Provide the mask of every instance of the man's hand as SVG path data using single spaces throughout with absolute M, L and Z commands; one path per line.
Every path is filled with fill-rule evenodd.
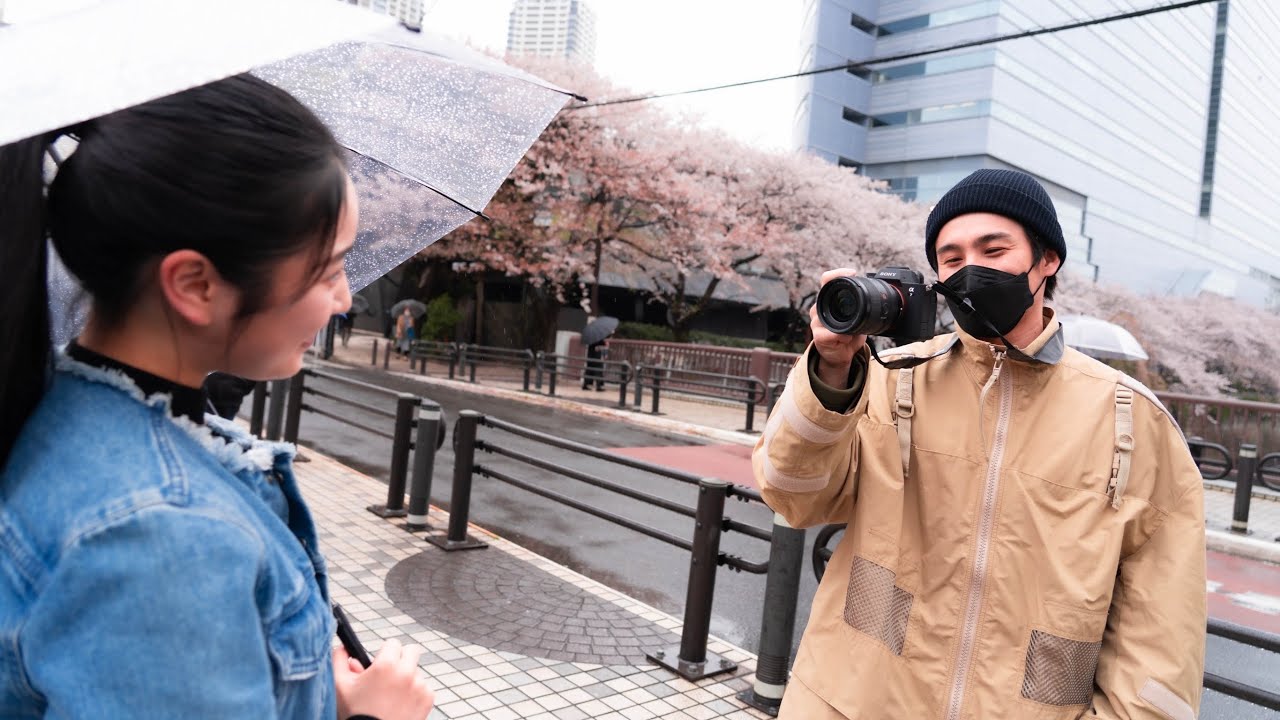
M 845 389 L 849 387 L 849 374 L 853 359 L 866 343 L 867 335 L 844 335 L 831 332 L 819 320 L 815 303 L 810 309 L 811 331 L 815 350 L 819 357 L 817 368 L 818 377 L 826 384 L 838 389 Z M 856 271 L 847 267 L 824 272 L 821 278 L 821 286 L 837 277 L 855 275 Z

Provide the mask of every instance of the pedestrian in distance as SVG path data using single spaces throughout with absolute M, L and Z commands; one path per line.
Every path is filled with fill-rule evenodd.
M 1194 718 L 1202 693 L 1206 626 L 1205 541 L 1202 479 L 1176 423 L 1155 396 L 1133 379 L 1064 345 L 1059 322 L 1043 302 L 1052 296 L 1067 247 L 1051 199 L 1036 179 L 1019 171 L 984 169 L 962 180 L 939 200 L 927 219 L 924 249 L 959 328 L 955 332 L 887 351 L 874 358 L 863 334 L 833 333 L 816 306 L 811 312 L 813 341 L 795 367 L 752 457 L 755 476 L 769 505 L 795 527 L 848 523 L 823 577 L 779 712 L 782 720 L 840 720 L 846 718 L 1094 718 L 1160 720 Z M 854 273 L 841 268 L 822 275 L 823 286 Z
M 414 318 L 411 309 L 406 306 L 397 318 L 395 328 L 396 352 L 402 356 L 407 356 L 410 351 L 414 336 Z
M 293 474 L 293 445 L 258 441 L 223 418 L 206 414 L 202 381 L 214 371 L 262 382 L 293 376 L 320 328 L 352 302 L 343 263 L 356 235 L 358 208 L 341 147 L 317 117 L 289 94 L 250 75 L 241 74 L 0 148 L 0 266 L 11 272 L 0 299 L 9 311 L 0 322 L 0 581 L 0 716 L 31 718 L 245 718 L 422 720 L 433 702 L 417 667 L 418 652 L 388 640 L 366 670 L 333 644 L 335 625 L 316 529 Z M 47 238 L 92 301 L 87 326 L 65 350 L 50 347 L 46 277 Z M 45 187 L 46 151 L 65 132 L 79 141 Z

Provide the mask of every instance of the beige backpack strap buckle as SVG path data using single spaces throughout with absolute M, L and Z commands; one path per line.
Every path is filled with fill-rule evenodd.
M 901 453 L 904 482 L 908 476 L 910 464 L 911 434 L 911 419 L 914 415 L 913 392 L 913 380 L 914 368 L 903 368 L 898 371 L 898 378 L 895 398 L 894 411 Z
M 1129 479 L 1131 456 L 1134 446 L 1132 409 L 1134 395 L 1133 390 L 1118 384 L 1115 390 L 1115 448 L 1108 491 L 1111 498 L 1112 507 L 1118 509 Z

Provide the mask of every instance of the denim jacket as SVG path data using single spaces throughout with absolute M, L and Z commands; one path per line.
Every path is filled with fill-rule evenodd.
M 145 397 L 123 373 L 85 365 L 60 355 L 49 390 L 20 434 L 0 480 L 0 718 L 335 718 L 336 706 L 330 648 L 335 629 L 314 524 L 294 482 L 291 445 L 256 441 L 232 424 L 209 415 L 206 427 L 169 415 L 167 394 Z

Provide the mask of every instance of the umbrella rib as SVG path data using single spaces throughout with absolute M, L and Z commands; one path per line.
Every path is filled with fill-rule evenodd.
M 389 170 L 433 192 L 479 217 L 488 220 L 492 220 L 481 211 L 477 210 L 458 200 L 448 193 L 417 177 L 398 169 L 392 165 L 369 153 L 364 152 L 345 143 L 339 143 L 346 149 L 358 155 L 373 160 Z
M 588 102 L 588 98 L 577 93 L 545 83 L 536 82 L 532 79 L 504 72 L 494 67 L 493 72 L 521 82 L 565 95 L 581 102 Z M 462 67 L 468 67 L 464 63 L 443 53 L 433 52 L 426 49 L 384 40 L 377 43 L 386 46 L 437 57 Z

